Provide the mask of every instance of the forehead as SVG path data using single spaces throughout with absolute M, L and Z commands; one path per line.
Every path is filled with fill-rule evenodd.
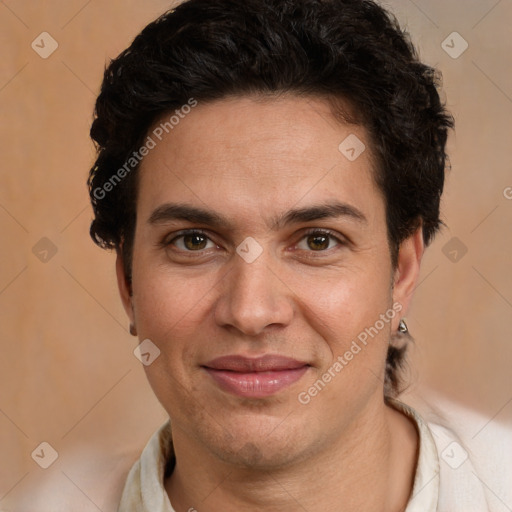
M 217 210 L 246 211 L 271 214 L 295 205 L 317 204 L 322 201 L 339 200 L 358 205 L 359 209 L 373 210 L 382 200 L 373 178 L 373 162 L 365 128 L 360 125 L 343 123 L 333 115 L 331 105 L 326 99 L 286 96 L 277 98 L 242 97 L 225 99 L 196 106 L 167 124 L 172 114 L 167 114 L 157 121 L 148 134 L 155 141 L 155 146 L 143 160 L 140 169 L 138 213 L 147 219 L 154 208 L 165 202 L 176 201 L 207 205 Z

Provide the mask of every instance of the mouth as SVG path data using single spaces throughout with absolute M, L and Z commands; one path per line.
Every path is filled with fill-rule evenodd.
M 236 355 L 219 357 L 202 366 L 218 386 L 223 390 L 237 396 L 248 398 L 263 398 L 273 395 L 297 382 L 307 371 L 310 364 L 282 356 L 268 354 L 261 357 L 251 358 Z

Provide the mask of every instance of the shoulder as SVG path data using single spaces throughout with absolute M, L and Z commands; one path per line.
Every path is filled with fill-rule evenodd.
M 438 456 L 439 464 L 439 512 L 470 511 L 501 511 L 512 510 L 512 425 L 507 425 L 439 396 L 430 393 L 422 398 L 414 395 L 401 399 L 413 408 L 424 421 L 432 435 Z

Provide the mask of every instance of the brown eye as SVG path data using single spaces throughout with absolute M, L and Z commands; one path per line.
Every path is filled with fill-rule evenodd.
M 336 246 L 343 245 L 343 242 L 336 236 L 330 232 L 318 231 L 315 230 L 305 234 L 297 245 L 298 249 L 311 252 L 319 252 L 334 248 Z
M 189 250 L 200 250 L 206 248 L 208 238 L 206 236 L 198 234 L 191 234 L 183 236 L 183 243 L 185 247 Z
M 311 235 L 307 237 L 307 243 L 309 248 L 313 250 L 324 250 L 328 248 L 330 240 L 329 236 L 321 234 L 322 235 Z
M 171 245 L 184 252 L 199 252 L 206 249 L 211 249 L 217 247 L 206 234 L 199 232 L 186 232 L 165 243 L 166 246 Z

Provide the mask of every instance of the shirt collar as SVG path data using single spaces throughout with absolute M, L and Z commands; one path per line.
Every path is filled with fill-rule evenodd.
M 144 449 L 140 458 L 131 469 L 128 475 L 119 507 L 117 512 L 174 512 L 164 486 L 165 479 L 174 469 L 175 461 L 170 424 L 168 420 L 153 435 Z M 436 446 L 429 427 L 416 411 L 410 407 L 396 400 L 389 400 L 390 405 L 404 414 L 414 422 L 417 428 L 419 436 L 419 451 L 412 493 L 405 512 L 435 512 L 437 508 L 439 489 L 439 462 Z
M 419 437 L 419 447 L 418 458 L 412 492 L 405 512 L 436 512 L 439 498 L 439 475 L 440 471 L 438 454 L 435 442 L 431 432 L 427 424 L 417 412 L 409 406 L 397 400 L 389 400 L 390 405 L 407 416 L 415 423 Z

